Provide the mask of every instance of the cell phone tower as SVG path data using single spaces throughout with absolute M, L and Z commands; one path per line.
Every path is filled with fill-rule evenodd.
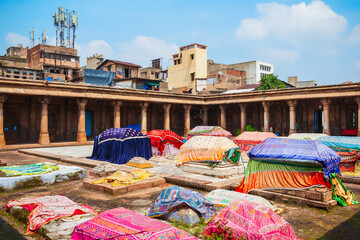
M 53 16 L 54 20 L 54 25 L 56 28 L 56 46 L 72 48 L 76 47 L 75 46 L 75 39 L 76 37 L 75 32 L 78 26 L 78 22 L 77 13 L 76 11 L 70 11 L 67 9 L 62 8 L 64 7 L 59 7 Z M 65 30 L 67 33 L 67 37 L 65 42 L 65 40 Z

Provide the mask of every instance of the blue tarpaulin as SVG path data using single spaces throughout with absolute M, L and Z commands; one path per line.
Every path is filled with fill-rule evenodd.
M 284 160 L 292 162 L 303 163 L 314 161 L 320 163 L 324 166 L 325 170 L 325 174 L 328 176 L 329 173 L 338 173 L 341 171 L 339 170 L 340 156 L 336 152 L 318 141 L 308 140 L 293 139 L 283 138 L 269 138 L 251 149 L 249 153 L 249 157 L 258 160 L 284 161 Z
M 359 151 L 360 149 L 360 137 L 353 137 L 335 136 L 325 136 L 318 139 L 317 140 L 321 142 L 325 145 L 337 151 L 343 152 L 344 151 L 354 151 L 352 150 Z
M 89 84 L 105 86 L 112 86 L 114 85 L 113 80 L 115 76 L 115 74 L 116 73 L 107 71 L 92 69 L 84 69 L 84 72 L 85 82 Z

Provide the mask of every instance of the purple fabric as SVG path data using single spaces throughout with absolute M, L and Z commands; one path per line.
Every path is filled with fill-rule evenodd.
M 98 143 L 100 144 L 104 141 L 110 139 L 114 139 L 121 140 L 133 137 L 142 137 L 146 138 L 148 137 L 142 134 L 142 133 L 135 130 L 136 129 L 128 128 L 112 128 L 108 129 L 99 135 Z

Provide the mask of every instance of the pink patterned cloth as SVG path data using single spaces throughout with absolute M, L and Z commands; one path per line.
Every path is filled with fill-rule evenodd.
M 18 200 L 12 200 L 7 203 L 6 208 L 7 210 L 14 206 L 20 206 L 24 208 L 30 212 L 28 227 L 26 234 L 34 233 L 43 225 L 51 221 L 62 217 L 66 217 L 88 213 L 96 214 L 96 211 L 89 207 L 85 205 L 79 205 L 66 197 L 64 196 L 57 195 L 53 196 L 49 196 L 30 198 L 25 198 Z
M 226 207 L 216 216 L 212 220 L 208 225 L 205 231 L 204 235 L 225 235 L 225 239 L 239 239 L 258 240 L 262 239 L 271 240 L 298 240 L 290 224 L 274 212 L 269 208 L 263 205 L 243 200 L 239 200 L 232 202 Z
M 258 131 L 253 132 L 245 131 L 233 139 L 236 144 L 241 148 L 241 152 L 249 153 L 252 148 L 268 138 L 278 138 L 276 137 L 278 136 L 271 132 L 256 132 Z
M 218 126 L 197 126 L 189 131 L 187 140 L 189 140 L 194 136 L 213 136 L 226 137 L 232 140 L 232 134 L 228 131 Z
M 71 239 L 76 240 L 95 240 L 99 239 L 106 240 L 167 240 L 173 239 L 190 240 L 196 240 L 196 238 L 184 231 L 176 228 L 168 224 L 136 213 L 124 208 L 119 208 L 106 211 L 91 219 L 77 226 L 76 227 L 72 236 Z

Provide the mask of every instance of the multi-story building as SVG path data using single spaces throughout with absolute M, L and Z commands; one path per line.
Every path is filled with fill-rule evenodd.
M 255 60 L 253 61 L 239 63 L 226 65 L 227 64 L 216 63 L 215 64 L 213 60 L 209 60 L 207 68 L 208 74 L 209 75 L 214 72 L 223 70 L 224 69 L 231 69 L 239 71 L 243 71 L 246 72 L 246 85 L 259 83 L 260 80 L 263 75 L 272 74 L 274 73 L 274 68 L 273 64 Z
M 44 44 L 40 44 L 30 49 L 28 49 L 27 56 L 28 67 L 34 69 L 39 70 L 43 70 L 45 79 L 49 81 L 55 80 L 58 81 L 71 81 L 76 80 L 79 76 L 79 56 L 77 56 L 77 49 L 46 45 Z
M 140 65 L 135 64 L 127 62 L 120 61 L 108 59 L 105 59 L 96 69 L 113 72 L 115 73 L 115 79 L 125 79 L 138 77 L 138 72 L 141 67 Z
M 179 48 L 179 53 L 173 55 L 173 65 L 168 67 L 168 81 L 169 87 L 176 88 L 181 88 L 185 87 L 193 89 L 192 93 L 196 95 L 197 81 L 198 79 L 202 80 L 207 78 L 207 46 L 195 43 L 190 45 L 184 46 Z

